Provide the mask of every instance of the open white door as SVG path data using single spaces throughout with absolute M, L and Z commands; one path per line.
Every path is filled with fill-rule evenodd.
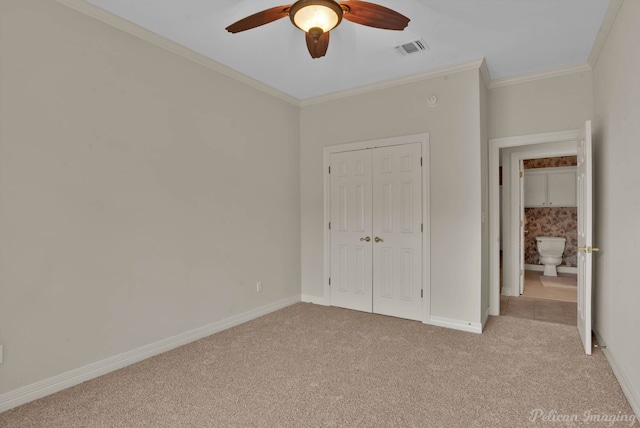
M 524 184 L 524 163 L 521 158 L 519 161 L 519 293 L 521 296 L 524 292 L 524 272 L 525 234 L 524 196 L 525 187 Z
M 599 249 L 592 247 L 592 221 L 593 206 L 592 193 L 592 154 L 591 121 L 587 121 L 577 143 L 577 197 L 578 219 L 578 255 L 577 259 L 578 275 L 577 325 L 584 348 L 586 354 L 591 355 L 592 351 L 592 322 L 591 318 L 592 306 L 592 252 Z

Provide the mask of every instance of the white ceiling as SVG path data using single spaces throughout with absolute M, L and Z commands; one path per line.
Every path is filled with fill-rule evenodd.
M 411 21 L 403 32 L 375 29 L 345 21 L 332 31 L 327 56 L 312 60 L 306 48 L 304 33 L 294 27 L 288 18 L 237 34 L 230 34 L 224 29 L 230 24 L 253 13 L 276 6 L 287 4 L 286 0 L 86 0 L 91 3 L 295 98 L 301 100 L 413 75 L 485 58 L 493 80 L 578 65 L 586 63 L 609 4 L 609 0 L 370 0 L 375 3 L 391 8 L 409 17 Z M 409 56 L 400 56 L 392 47 L 423 37 L 431 50 Z

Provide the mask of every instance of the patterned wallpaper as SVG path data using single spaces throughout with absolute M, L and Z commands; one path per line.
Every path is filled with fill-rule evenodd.
M 565 248 L 562 266 L 577 267 L 577 208 L 573 207 L 566 208 L 525 208 L 526 229 L 525 238 L 525 264 L 538 264 L 539 260 L 535 238 L 537 236 L 554 236 L 566 238 Z M 573 166 L 577 166 L 577 156 L 571 156 L 523 160 L 525 169 Z
M 566 156 L 562 157 L 545 158 L 533 159 L 527 159 L 523 161 L 524 167 L 525 169 L 538 168 L 561 167 L 570 166 L 577 166 L 577 156 Z
M 525 264 L 538 264 L 539 260 L 536 243 L 535 236 L 548 236 L 565 237 L 566 240 L 562 266 L 577 267 L 577 208 L 573 207 L 567 207 L 565 208 L 525 208 L 526 229 L 525 238 Z

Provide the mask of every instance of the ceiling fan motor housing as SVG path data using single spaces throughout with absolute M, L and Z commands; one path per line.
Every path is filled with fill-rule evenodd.
M 323 33 L 329 31 L 339 25 L 342 19 L 344 13 L 342 8 L 339 4 L 332 0 L 300 0 L 291 5 L 289 12 L 289 16 L 293 24 L 300 29 L 310 34 L 316 42 Z

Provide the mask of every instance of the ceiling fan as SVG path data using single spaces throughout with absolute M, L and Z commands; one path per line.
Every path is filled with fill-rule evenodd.
M 312 58 L 320 58 L 326 54 L 329 42 L 329 32 L 340 24 L 343 18 L 351 22 L 376 28 L 392 30 L 403 30 L 408 24 L 410 19 L 395 11 L 380 5 L 358 0 L 345 1 L 321 0 L 298 0 L 292 4 L 274 7 L 254 14 L 244 18 L 228 26 L 226 30 L 232 33 L 237 33 L 270 23 L 288 15 L 294 25 L 306 33 L 306 44 Z

